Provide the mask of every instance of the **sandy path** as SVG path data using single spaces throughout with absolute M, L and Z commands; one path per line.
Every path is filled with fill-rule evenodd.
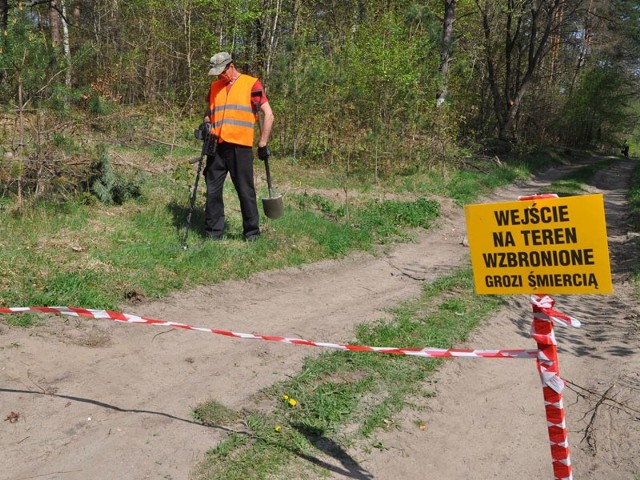
M 564 391 L 564 398 L 574 479 L 633 480 L 640 474 L 640 307 L 627 280 L 630 272 L 638 266 L 638 240 L 627 234 L 626 183 L 633 165 L 626 162 L 599 174 L 590 193 L 604 193 L 615 293 L 610 296 L 556 296 L 556 309 L 582 320 L 582 329 L 556 328 L 559 350 L 560 371 L 564 379 L 599 395 L 590 395 L 576 386 Z M 390 448 L 362 458 L 361 465 L 375 479 L 418 478 L 421 470 L 442 479 L 481 480 L 492 478 L 553 478 L 540 381 L 534 363 L 526 360 L 518 361 L 456 359 L 447 362 L 439 372 L 434 387 L 437 396 L 425 404 L 426 412 L 413 412 L 407 415 L 400 431 L 384 433 L 382 443 Z M 529 333 L 532 318 L 527 297 L 509 298 L 509 305 L 474 334 L 466 346 L 470 348 L 533 348 Z M 610 388 L 607 396 L 630 408 L 626 410 L 598 405 L 601 396 Z M 428 425 L 424 431 L 416 427 L 417 419 Z M 584 435 L 593 415 L 591 434 Z

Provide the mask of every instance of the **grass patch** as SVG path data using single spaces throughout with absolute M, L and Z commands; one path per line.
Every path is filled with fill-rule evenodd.
M 587 190 L 583 187 L 591 181 L 596 173 L 612 165 L 613 162 L 620 161 L 617 159 L 608 159 L 576 169 L 564 178 L 551 183 L 548 190 L 561 196 L 569 196 L 582 194 Z
M 627 196 L 630 205 L 632 225 L 635 232 L 640 231 L 640 163 L 635 166 L 635 167 L 632 173 L 629 190 Z
M 630 187 L 627 194 L 627 198 L 630 206 L 631 214 L 630 220 L 632 228 L 634 232 L 640 232 L 640 164 L 637 164 L 632 173 L 630 183 Z M 640 269 L 633 274 L 633 280 L 635 284 L 636 296 L 640 299 Z M 636 237 L 636 242 L 639 241 Z
M 223 280 L 246 278 L 253 273 L 343 256 L 354 250 L 371 250 L 374 244 L 409 240 L 403 229 L 409 227 L 427 228 L 439 212 L 438 203 L 421 198 L 413 201 L 374 201 L 357 208 L 351 218 L 347 218 L 339 205 L 313 197 L 287 203 L 285 216 L 276 222 L 263 220 L 264 235 L 258 243 L 250 244 L 242 242 L 242 226 L 235 192 L 231 186 L 225 189 L 225 202 L 230 213 L 227 240 L 220 242 L 205 242 L 201 227 L 195 227 L 191 234 L 190 248 L 185 252 L 180 248 L 186 210 L 172 201 L 179 192 L 167 192 L 172 183 L 160 179 L 145 192 L 145 198 L 154 200 L 130 201 L 121 206 L 66 204 L 54 212 L 47 206 L 35 207 L 25 215 L 16 216 L 4 212 L 0 228 L 0 267 L 6 274 L 1 281 L 0 306 L 68 305 L 113 309 L 130 298 L 157 298 L 190 285 L 218 283 Z
M 26 312 L 18 315 L 8 315 L 4 323 L 9 326 L 19 327 L 24 328 L 36 327 L 44 324 L 45 322 L 42 316 L 32 313 Z
M 242 417 L 242 413 L 233 410 L 216 401 L 208 401 L 196 406 L 191 413 L 192 418 L 203 425 L 210 426 L 220 426 L 231 425 L 238 421 Z
M 359 445 L 365 448 L 382 448 L 375 436 L 376 431 L 394 425 L 398 415 L 418 398 L 431 396 L 427 381 L 442 360 L 378 354 L 363 352 L 329 352 L 306 360 L 300 372 L 288 381 L 279 383 L 264 390 L 264 401 L 270 404 L 277 398 L 276 404 L 268 414 L 255 414 L 245 419 L 248 435 L 235 434 L 208 452 L 206 460 L 199 467 L 196 479 L 230 478 L 265 478 L 292 470 L 294 462 L 298 478 L 304 478 L 305 470 L 313 469 L 314 461 L 326 453 L 338 458 L 345 453 L 342 446 Z M 474 295 L 472 273 L 468 268 L 426 286 L 418 299 L 403 304 L 394 310 L 392 318 L 357 327 L 355 344 L 374 346 L 419 347 L 433 347 L 448 348 L 466 339 L 470 331 L 503 303 L 497 297 Z M 311 460 L 299 465 L 299 459 Z
M 496 188 L 526 178 L 536 171 L 549 166 L 567 161 L 567 154 L 552 149 L 548 149 L 524 155 L 509 155 L 498 161 L 493 157 L 474 157 L 466 159 L 457 159 L 445 163 L 423 164 L 401 167 L 381 177 L 375 177 L 371 171 L 368 177 L 362 171 L 358 174 L 348 173 L 336 166 L 331 167 L 301 166 L 295 163 L 285 162 L 277 164 L 279 175 L 290 179 L 292 186 L 305 189 L 310 191 L 331 189 L 351 197 L 381 197 L 406 194 L 416 196 L 429 197 L 436 195 L 451 198 L 459 205 L 472 202 Z

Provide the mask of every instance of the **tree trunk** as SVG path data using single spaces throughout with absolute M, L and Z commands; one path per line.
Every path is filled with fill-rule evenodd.
M 57 0 L 51 0 L 49 11 L 50 34 L 53 47 L 57 47 L 61 43 L 60 30 L 60 15 L 57 8 L 58 4 Z
M 195 92 L 192 70 L 193 70 L 193 55 L 194 53 L 192 43 L 192 16 L 193 14 L 191 1 L 185 5 L 185 6 L 182 12 L 182 19 L 185 38 L 185 55 L 187 76 L 188 96 L 189 100 L 193 99 Z M 189 101 L 188 103 L 189 113 L 189 117 L 192 117 L 194 113 L 193 108 L 193 102 Z
M 525 94 L 547 51 L 547 44 L 550 36 L 555 27 L 558 18 L 556 14 L 563 0 L 553 0 L 542 2 L 537 8 L 530 11 L 531 18 L 530 22 L 527 65 L 526 70 L 522 78 L 515 84 L 513 103 L 508 102 L 507 120 L 500 134 L 500 138 L 509 138 L 511 134 L 521 102 Z M 545 16 L 541 17 L 544 12 Z
M 66 9 L 65 0 L 60 0 L 61 11 L 62 15 L 63 45 L 65 58 L 67 67 L 65 78 L 65 83 L 66 87 L 71 88 L 72 70 L 72 61 L 70 49 L 69 32 L 67 21 L 67 16 Z
M 258 31 L 258 56 L 263 68 L 262 80 L 266 83 L 271 72 L 273 59 L 278 45 L 279 37 L 277 34 L 279 26 L 280 16 L 282 12 L 282 0 L 269 0 L 263 3 L 263 10 L 271 12 L 257 23 Z
M 19 140 L 18 153 L 18 161 L 24 162 L 24 148 L 25 143 L 24 132 L 24 119 L 23 88 L 22 66 L 18 72 L 18 111 Z M 19 172 L 17 182 L 17 208 L 21 211 L 23 207 L 23 181 L 24 163 L 19 168 Z M 24 57 L 22 63 L 24 67 Z
M 500 43 L 497 39 L 499 35 L 490 23 L 489 9 L 493 5 L 487 0 L 482 8 L 477 0 L 476 4 L 481 13 L 483 24 L 488 80 L 494 99 L 494 106 L 499 138 L 503 140 L 511 140 L 515 135 L 514 127 L 522 100 L 539 69 L 542 61 L 548 51 L 547 46 L 550 36 L 557 26 L 557 13 L 563 0 L 543 0 L 535 3 L 525 4 L 509 1 L 505 17 L 503 17 L 505 37 L 504 42 L 503 72 L 496 71 L 500 56 L 496 56 L 493 46 Z M 503 83 L 497 85 L 501 76 L 502 72 Z
M 444 9 L 443 29 L 441 53 L 441 60 L 439 70 L 441 79 L 440 90 L 436 95 L 436 106 L 441 107 L 447 99 L 448 93 L 449 76 L 453 39 L 453 24 L 455 20 L 455 12 L 456 0 L 445 0 L 444 4 L 445 10 Z
M 492 30 L 489 19 L 489 12 L 490 2 L 486 0 L 483 9 L 480 5 L 478 0 L 476 0 L 476 5 L 480 11 L 481 15 L 485 44 L 485 54 L 487 73 L 487 79 L 492 99 L 494 113 L 498 126 L 499 131 L 501 131 L 506 120 L 503 117 L 503 101 L 499 91 L 496 68 L 494 61 L 494 53 L 492 45 Z
M 8 26 L 8 11 L 9 7 L 8 4 L 8 0 L 0 0 L 0 31 L 3 31 L 2 32 L 6 30 Z
M 558 63 L 561 46 L 561 36 L 560 31 L 557 31 L 552 34 L 550 52 L 551 57 L 549 77 L 549 84 L 554 85 L 556 81 L 556 73 L 558 69 Z M 565 6 L 563 2 L 556 14 L 556 25 L 560 25 L 564 22 Z
M 586 58 L 588 54 L 591 43 L 592 32 L 591 25 L 591 15 L 594 13 L 593 8 L 593 1 L 590 0 L 584 20 L 584 25 L 581 34 L 581 39 L 580 50 L 571 83 L 571 92 L 573 93 L 577 79 L 586 62 Z

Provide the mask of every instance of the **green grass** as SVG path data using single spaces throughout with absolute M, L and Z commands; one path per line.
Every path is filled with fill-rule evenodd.
M 585 184 L 589 183 L 597 172 L 609 167 L 613 163 L 619 160 L 617 159 L 608 159 L 593 164 L 582 167 L 573 171 L 566 177 L 551 183 L 549 187 L 550 192 L 563 196 L 579 195 L 586 191 Z
M 197 480 L 214 479 L 271 478 L 294 468 L 301 479 L 325 451 L 339 457 L 347 446 L 358 445 L 362 448 L 384 448 L 375 437 L 375 431 L 395 425 L 400 413 L 423 397 L 433 395 L 428 386 L 428 380 L 441 360 L 370 353 L 328 352 L 306 360 L 300 372 L 291 379 L 264 390 L 262 404 L 274 405 L 268 413 L 250 414 L 244 419 L 248 433 L 232 435 L 208 452 L 206 460 L 198 467 Z M 392 319 L 358 326 L 354 343 L 367 346 L 433 347 L 448 348 L 466 339 L 470 331 L 503 303 L 495 297 L 474 295 L 471 270 L 464 269 L 426 286 L 418 299 L 402 304 L 394 310 Z M 299 464 L 300 459 L 310 460 Z
M 640 232 L 640 164 L 637 164 L 633 170 L 630 182 L 630 187 L 627 196 L 630 205 L 631 215 L 630 220 L 632 228 L 636 233 Z M 633 278 L 635 285 L 636 295 L 640 300 L 640 269 L 634 273 Z M 636 238 L 636 242 L 640 241 Z
M 631 218 L 633 227 L 636 232 L 640 232 L 640 163 L 635 166 L 635 167 L 632 173 L 630 184 L 630 188 L 627 195 L 627 198 L 629 202 L 631 211 Z
M 197 406 L 192 410 L 191 415 L 195 420 L 204 425 L 211 426 L 231 425 L 241 418 L 242 414 L 231 409 L 215 401 L 208 401 Z
M 228 239 L 221 242 L 205 242 L 201 229 L 201 215 L 194 215 L 194 228 L 190 235 L 190 248 L 184 251 L 180 248 L 186 211 L 172 198 L 180 194 L 165 181 L 147 186 L 145 201 L 129 202 L 120 207 L 69 203 L 61 206 L 55 211 L 47 206 L 36 206 L 26 214 L 18 216 L 5 211 L 0 226 L 0 267 L 5 274 L 1 280 L 0 304 L 5 306 L 48 305 L 76 305 L 91 308 L 114 308 L 133 296 L 151 298 L 161 297 L 172 291 L 196 284 L 209 284 L 228 279 L 241 279 L 257 272 L 343 256 L 354 250 L 371 250 L 373 244 L 408 238 L 402 231 L 407 227 L 427 227 L 439 213 L 437 203 L 421 198 L 411 201 L 377 201 L 355 208 L 350 222 L 343 216 L 328 215 L 314 205 L 288 200 L 284 217 L 274 223 L 262 218 L 264 234 L 258 243 L 248 244 L 241 241 L 241 221 L 234 192 L 230 186 L 225 192 L 229 218 Z M 340 207 L 331 203 L 327 209 L 337 211 Z
M 332 171 L 274 162 L 273 174 L 293 186 L 303 184 L 309 192 L 319 187 L 334 187 L 338 195 L 318 193 L 292 193 L 285 195 L 285 215 L 277 221 L 261 218 L 263 235 L 259 242 L 247 244 L 241 241 L 241 219 L 237 198 L 231 182 L 227 182 L 224 193 L 228 224 L 227 239 L 221 242 L 205 242 L 203 234 L 204 185 L 200 188 L 187 251 L 180 249 L 195 168 L 186 162 L 195 152 L 182 147 L 174 150 L 162 161 L 155 145 L 147 150 L 135 151 L 118 148 L 117 159 L 133 158 L 152 171 L 164 162 L 173 165 L 171 174 L 148 174 L 142 188 L 142 198 L 107 207 L 86 195 L 29 205 L 19 214 L 7 197 L 0 198 L 0 306 L 70 305 L 91 308 L 119 309 L 131 299 L 160 298 L 174 291 L 200 285 L 245 278 L 257 272 L 296 266 L 329 258 L 339 258 L 357 250 L 373 251 L 375 245 L 413 241 L 415 228 L 427 229 L 439 214 L 439 206 L 433 195 L 450 195 L 459 203 L 472 201 L 492 188 L 522 177 L 535 166 L 551 161 L 547 155 L 526 162 L 519 160 L 498 164 L 490 160 L 479 160 L 467 168 L 456 165 L 417 169 L 373 184 L 360 176 L 351 176 Z M 265 183 L 260 183 L 259 197 L 267 197 Z M 261 163 L 256 162 L 256 171 L 259 176 Z

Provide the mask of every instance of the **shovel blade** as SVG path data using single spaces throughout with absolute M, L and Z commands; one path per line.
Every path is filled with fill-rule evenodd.
M 283 215 L 284 211 L 283 200 L 281 195 L 276 197 L 270 198 L 263 198 L 262 200 L 263 208 L 265 215 L 269 218 L 274 220 L 279 218 Z

